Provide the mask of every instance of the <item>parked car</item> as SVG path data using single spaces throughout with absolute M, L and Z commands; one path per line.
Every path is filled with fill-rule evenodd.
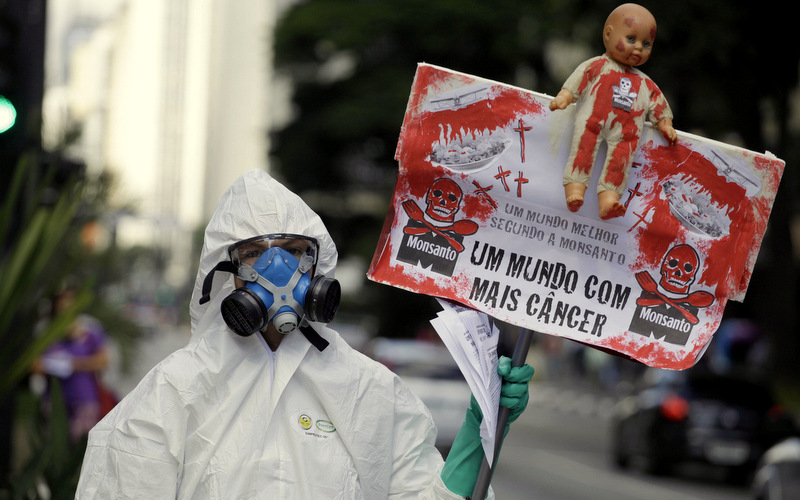
M 646 383 L 643 389 L 619 401 L 612 416 L 612 450 L 614 461 L 620 468 L 635 464 L 644 471 L 654 474 L 669 473 L 674 465 L 686 462 L 700 462 L 725 468 L 731 481 L 746 481 L 764 452 L 781 439 L 793 434 L 795 427 L 792 417 L 777 404 L 768 386 L 753 376 L 739 375 L 721 375 L 702 369 L 695 368 L 683 371 L 649 370 L 645 373 Z
M 438 430 L 436 447 L 446 456 L 464 420 L 466 410 L 470 401 L 471 390 L 451 354 L 443 344 L 429 341 L 410 339 L 391 339 L 379 337 L 370 341 L 365 347 L 364 352 L 374 359 L 382 363 L 401 377 L 413 392 L 421 399 L 431 412 Z
M 770 448 L 764 455 L 760 461 L 751 486 L 752 495 L 755 500 L 789 500 L 800 499 L 800 437 L 792 437 L 784 440 Z

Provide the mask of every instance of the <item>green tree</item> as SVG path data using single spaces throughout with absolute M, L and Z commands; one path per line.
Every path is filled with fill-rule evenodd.
M 3 454 L 0 461 L 0 498 L 31 498 L 43 487 L 48 488 L 54 498 L 72 498 L 86 442 L 70 442 L 63 399 L 56 383 L 51 385 L 49 413 L 45 415 L 38 397 L 28 390 L 25 382 L 33 362 L 51 343 L 63 337 L 78 314 L 89 311 L 99 318 L 120 348 L 124 362 L 131 355 L 133 342 L 140 333 L 137 327 L 95 293 L 100 275 L 109 273 L 113 266 L 98 267 L 95 255 L 90 255 L 81 236 L 86 224 L 98 218 L 107 207 L 108 179 L 86 176 L 78 165 L 33 150 L 25 153 L 11 175 L 11 182 L 4 189 L 0 214 L 0 340 L 5 348 L 0 351 L 0 434 Z M 43 315 L 42 309 L 68 277 L 77 279 L 79 287 L 75 303 L 38 328 Z M 27 458 L 11 454 L 21 446 L 28 450 Z M 11 456 L 23 458 L 22 463 L 11 463 Z M 105 262 L 114 262 L 113 258 L 106 256 Z
M 88 289 L 82 289 L 73 305 L 57 317 L 36 336 L 33 328 L 38 316 L 37 306 L 48 292 L 53 290 L 63 272 L 55 265 L 69 233 L 72 220 L 78 211 L 83 184 L 73 178 L 58 179 L 57 168 L 49 168 L 44 176 L 39 175 L 39 154 L 25 154 L 22 158 L 5 190 L 0 216 L 0 284 L 0 339 L 4 346 L 0 358 L 0 435 L 3 441 L 0 474 L 0 496 L 15 490 L 10 477 L 12 449 L 10 445 L 18 409 L 29 410 L 30 405 L 20 400 L 19 384 L 27 376 L 32 362 L 47 346 L 65 333 L 68 326 L 92 298 Z M 59 426 L 54 418 L 53 432 L 46 431 L 51 447 L 37 450 L 41 466 L 28 469 L 40 472 L 65 456 L 62 437 L 67 436 L 57 431 L 66 427 L 66 419 Z M 32 479 L 22 479 L 31 489 L 40 475 L 32 472 Z M 25 421 L 34 421 L 37 413 L 29 412 Z M 26 493 L 17 491 L 16 495 L 22 496 Z

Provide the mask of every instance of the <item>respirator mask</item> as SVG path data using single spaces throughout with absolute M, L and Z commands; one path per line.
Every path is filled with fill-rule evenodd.
M 216 271 L 232 272 L 246 284 L 228 295 L 221 303 L 221 314 L 228 327 L 238 335 L 249 336 L 265 329 L 271 321 L 280 333 L 287 334 L 298 328 L 320 351 L 328 344 L 309 326 L 308 321 L 331 322 L 339 304 L 341 291 L 339 283 L 334 279 L 313 275 L 318 255 L 318 244 L 315 238 L 294 234 L 278 233 L 260 236 L 241 241 L 227 248 L 230 260 L 221 262 L 209 273 L 204 282 L 201 304 L 208 301 L 213 275 Z

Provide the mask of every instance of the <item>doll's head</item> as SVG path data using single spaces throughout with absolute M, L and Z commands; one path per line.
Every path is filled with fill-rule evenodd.
M 652 14 L 645 8 L 637 4 L 630 3 L 619 6 L 610 14 L 605 24 L 603 32 L 603 39 L 607 56 L 621 64 L 628 66 L 638 66 L 645 63 L 649 59 L 656 33 L 656 22 Z

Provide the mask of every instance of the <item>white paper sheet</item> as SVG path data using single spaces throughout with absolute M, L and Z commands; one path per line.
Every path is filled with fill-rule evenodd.
M 488 315 L 446 300 L 437 299 L 443 309 L 431 323 L 456 361 L 483 413 L 483 418 L 480 431 L 482 444 L 488 463 L 492 465 L 495 444 L 501 381 L 497 371 L 498 356 L 497 351 L 499 331 L 494 325 L 490 324 Z

